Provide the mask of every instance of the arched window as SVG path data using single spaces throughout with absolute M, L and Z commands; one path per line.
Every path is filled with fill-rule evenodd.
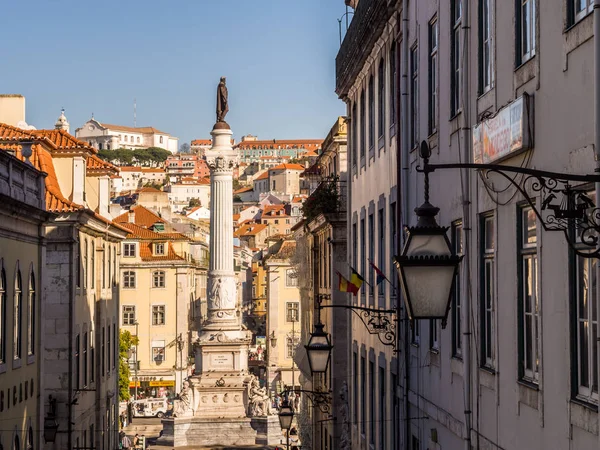
M 160 136 L 160 142 L 162 145 L 163 141 L 163 136 Z
M 165 272 L 163 271 L 155 271 L 153 274 L 153 287 L 156 288 L 164 288 L 165 286 Z
M 140 138 L 138 135 L 137 140 L 138 145 L 140 142 Z
M 4 268 L 2 267 L 0 275 L 0 363 L 6 363 L 6 277 Z
M 13 359 L 20 359 L 22 354 L 22 283 L 20 270 L 17 265 L 14 284 L 14 304 L 13 327 L 14 331 L 13 340 Z
M 35 351 L 35 340 L 36 336 L 35 332 L 36 320 L 36 293 L 35 276 L 33 271 L 31 271 L 29 282 L 29 290 L 28 313 L 28 324 L 27 322 L 28 330 L 28 346 L 27 351 L 28 355 L 34 355 Z

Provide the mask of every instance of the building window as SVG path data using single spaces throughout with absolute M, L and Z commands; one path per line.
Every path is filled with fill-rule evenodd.
M 123 274 L 123 288 L 132 289 L 136 288 L 136 279 L 135 272 L 133 271 L 125 271 Z
M 374 81 L 374 76 L 370 74 L 368 86 L 369 108 L 368 114 L 369 114 L 368 122 L 369 130 L 369 150 L 374 149 L 375 143 L 375 100 Z
M 520 209 L 519 228 L 519 286 L 520 290 L 519 319 L 519 333 L 520 351 L 519 378 L 535 383 L 539 382 L 540 346 L 540 322 L 538 273 L 536 215 L 532 208 L 528 207 Z
M 94 330 L 90 331 L 90 381 L 92 384 L 95 380 L 95 350 L 93 344 L 93 331 Z
M 154 246 L 154 251 L 155 255 L 164 255 L 165 253 L 165 244 L 163 243 L 156 243 Z
M 75 384 L 77 390 L 81 387 L 80 384 L 80 336 L 81 335 L 77 334 L 75 340 L 75 359 L 74 363 L 75 367 Z
M 389 59 L 390 61 L 390 123 L 393 124 L 396 122 L 396 80 L 397 76 L 396 67 L 396 44 L 394 41 L 391 46 Z
M 134 305 L 123 305 L 122 310 L 122 321 L 123 325 L 135 325 L 136 319 L 136 310 Z
M 101 338 L 101 375 L 103 376 L 105 373 L 105 344 L 106 340 L 105 333 L 105 327 L 102 327 Z
M 386 271 L 386 260 L 385 256 L 386 252 L 385 239 L 385 212 L 383 208 L 379 209 L 378 220 L 378 269 L 382 271 L 385 275 Z M 378 293 L 381 297 L 385 295 L 385 281 L 380 283 L 376 283 L 378 287 Z M 385 299 L 382 298 L 380 301 L 385 303 Z M 386 306 L 384 304 L 379 306 Z
M 352 227 L 352 264 L 355 268 L 357 266 L 358 256 L 358 237 L 357 224 L 353 222 Z
M 89 240 L 85 239 L 84 244 L 84 250 L 83 271 L 83 286 L 85 290 L 87 287 L 88 264 L 89 259 L 88 242 L 88 241 Z
M 91 273 L 91 279 L 90 281 L 92 290 L 94 287 L 95 289 L 95 255 L 96 249 L 95 247 L 95 243 L 92 239 L 91 244 L 91 267 L 90 265 Z
M 117 261 L 116 246 L 113 246 L 113 267 L 112 286 L 115 287 L 116 285 L 116 281 L 118 276 L 117 267 Z
M 516 0 L 516 42 L 517 46 L 516 53 L 516 65 L 518 66 L 526 62 L 535 55 L 536 38 L 535 34 L 536 30 L 535 20 L 536 22 L 536 0 Z
M 369 231 L 368 229 L 369 237 L 369 261 L 374 261 L 374 255 L 376 242 L 374 224 L 374 215 L 369 213 L 368 219 L 368 223 Z M 370 285 L 369 288 L 369 292 L 370 296 L 374 296 L 374 289 L 375 283 L 374 276 L 375 274 L 373 266 L 369 264 L 369 281 Z M 373 298 L 371 297 L 370 302 L 373 303 Z
M 159 363 L 164 361 L 165 359 L 165 346 L 164 341 L 152 341 L 152 360 Z
M 412 435 L 411 444 L 411 450 L 421 450 L 420 445 L 419 439 L 414 435 Z
M 164 325 L 165 323 L 165 305 L 153 305 L 152 308 L 152 325 L 156 326 L 157 325 Z
M 111 365 L 111 327 L 109 324 L 106 329 L 107 337 L 107 350 L 106 373 L 108 374 L 110 373 Z
M 298 338 L 294 337 L 287 337 L 286 340 L 286 355 L 287 359 L 294 358 L 295 354 L 295 350 L 298 344 Z
M 455 280 L 451 309 L 452 317 L 452 324 L 451 328 L 452 334 L 452 356 L 456 358 L 462 358 L 462 322 L 461 318 L 462 312 L 462 292 L 461 287 L 462 265 L 460 265 Z M 463 228 L 462 221 L 457 221 L 452 224 L 452 244 L 453 252 L 461 257 L 464 254 L 463 243 Z
M 165 272 L 163 271 L 157 271 L 153 272 L 153 287 L 156 288 L 164 288 L 165 286 Z
M 161 145 L 163 142 L 163 136 L 160 136 L 159 141 Z M 139 136 L 138 138 L 138 143 L 139 141 Z
M 571 25 L 579 21 L 585 17 L 589 14 L 593 12 L 594 0 L 569 0 L 569 24 Z
M 28 328 L 28 346 L 27 351 L 28 355 L 33 355 L 35 352 L 36 324 L 36 294 L 35 277 L 33 272 L 31 272 L 30 277 L 29 283 L 28 310 L 28 322 L 27 320 Z
M 438 58 L 439 30 L 437 17 L 436 15 L 429 24 L 429 79 L 428 87 L 429 95 L 428 101 L 429 105 L 428 112 L 428 130 L 429 134 L 433 134 L 437 130 L 438 110 L 437 112 L 438 98 Z
M 366 145 L 366 108 L 365 93 L 364 88 L 361 90 L 360 101 L 360 151 L 361 163 L 364 162 Z
M 417 347 L 420 343 L 420 321 L 418 320 L 413 320 L 411 324 L 411 344 Z
M 83 375 L 83 385 L 84 387 L 88 385 L 88 332 L 86 331 L 83 335 L 82 358 L 82 363 L 83 367 L 82 371 Z
M 20 270 L 17 267 L 14 285 L 14 300 L 13 323 L 13 328 L 14 332 L 13 337 L 13 359 L 20 359 L 22 355 L 22 283 Z
M 286 321 L 289 322 L 297 322 L 299 318 L 299 302 L 287 302 L 286 305 Z
M 361 276 L 364 276 L 366 269 L 366 228 L 365 219 L 361 219 L 361 224 L 360 231 L 361 235 L 360 238 L 361 244 L 360 242 L 361 247 L 360 258 Z M 363 295 L 365 291 L 365 283 L 363 283 L 362 288 Z M 362 300 L 364 303 L 364 295 Z
M 367 383 L 366 375 L 366 361 L 364 356 L 361 356 L 361 374 L 360 378 L 361 414 L 361 419 L 360 423 L 362 436 L 366 434 L 366 424 L 367 420 L 366 413 L 366 381 Z
M 439 350 L 439 338 L 440 334 L 439 325 L 439 320 L 431 319 L 429 325 L 429 335 L 430 341 L 429 346 L 431 351 L 438 352 Z
M 106 246 L 107 245 L 103 244 L 102 249 L 102 288 L 104 289 L 106 286 Z
M 353 351 L 353 381 L 352 379 L 353 386 L 353 411 L 354 423 L 358 425 L 359 417 L 359 394 L 358 390 L 359 386 L 358 359 L 357 351 Z
M 388 419 L 386 415 L 386 404 L 387 400 L 386 395 L 386 388 L 385 369 L 379 366 L 379 419 L 378 417 L 379 428 L 378 433 L 380 442 L 379 449 L 385 449 L 386 431 L 386 423 Z
M 3 266 L 0 272 L 0 363 L 6 363 L 6 305 L 7 304 L 6 297 L 6 275 Z
M 455 115 L 460 111 L 461 89 L 461 40 L 462 0 L 451 0 L 451 85 L 451 116 Z
M 134 243 L 124 243 L 123 246 L 123 256 L 126 257 L 135 257 L 136 255 L 136 244 Z
M 375 381 L 376 375 L 374 362 L 369 360 L 369 390 L 370 394 L 369 403 L 369 407 L 370 441 L 371 445 L 375 445 L 375 425 L 376 421 L 375 410 L 375 402 L 376 398 L 375 385 Z
M 491 4 L 492 0 L 479 0 L 479 93 L 483 94 L 493 87 L 493 55 L 492 37 Z
M 480 298 L 481 302 L 480 307 L 481 347 L 481 366 L 494 369 L 495 359 L 495 305 L 494 301 L 495 297 L 495 236 L 494 215 L 482 216 L 480 229 L 481 235 L 481 252 L 480 256 L 481 262 L 481 289 Z
M 418 97 L 418 46 L 416 45 L 410 49 L 410 56 L 411 96 L 411 112 L 410 110 L 411 124 L 410 134 L 411 140 L 411 146 L 415 148 L 418 144 L 418 116 L 419 112 L 418 107 L 419 102 Z
M 384 68 L 384 60 L 385 59 L 381 58 L 379 63 L 378 74 L 378 136 L 382 138 L 384 134 L 385 122 L 385 81 L 384 77 L 385 73 Z
M 396 205 L 396 201 L 390 204 L 389 218 L 390 242 L 391 254 L 393 255 L 397 254 L 398 250 L 397 231 Z M 391 283 L 393 288 L 390 293 L 390 295 L 394 296 L 396 295 L 398 278 L 397 276 L 391 276 Z
M 298 279 L 296 271 L 293 269 L 288 269 L 290 270 L 286 270 L 286 286 L 289 287 L 297 287 L 298 285 Z

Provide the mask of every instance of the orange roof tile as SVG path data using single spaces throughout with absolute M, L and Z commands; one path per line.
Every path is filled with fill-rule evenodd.
M 122 166 L 118 168 L 120 169 L 119 170 L 123 172 L 141 172 L 142 170 L 142 168 L 141 167 L 133 166 Z
M 314 139 L 282 140 L 273 139 L 269 140 L 259 140 L 245 141 L 241 142 L 236 145 L 237 148 L 250 148 L 255 147 L 260 145 L 264 147 L 273 145 L 275 147 L 281 145 L 294 145 L 312 147 L 320 147 L 323 142 L 323 139 Z
M 267 179 L 269 178 L 268 171 L 266 171 L 258 177 L 254 179 L 254 181 Z
M 301 165 L 297 164 L 283 163 L 269 169 L 269 171 L 280 170 L 295 170 L 304 171 L 305 167 Z
M 248 187 L 243 187 L 233 192 L 234 194 L 238 194 L 251 191 L 253 190 L 253 187 L 251 186 L 246 186 Z
M 156 214 L 148 209 L 140 205 L 137 205 L 130 209 L 134 214 L 134 224 L 144 228 L 150 228 L 156 223 L 168 223 L 166 221 Z M 129 224 L 129 211 L 119 216 L 114 219 L 114 222 L 122 224 Z
M 136 133 L 155 133 L 168 135 L 168 134 L 152 127 L 130 127 L 118 125 L 97 122 L 104 127 L 116 131 L 124 131 Z
M 90 155 L 86 161 L 86 167 L 88 171 L 99 172 L 107 172 L 113 174 L 118 173 L 118 168 L 112 164 L 103 160 L 96 155 Z
M 212 140 L 210 139 L 197 139 L 191 141 L 191 145 L 210 145 L 212 144 Z
M 176 185 L 181 185 L 183 184 L 188 185 L 192 184 L 201 185 L 210 185 L 210 179 L 206 178 L 186 177 L 182 177 L 181 182 L 182 183 L 172 183 Z
M 140 258 L 144 261 L 164 261 L 181 260 L 185 260 L 182 256 L 178 255 L 175 251 L 173 245 L 169 242 L 167 247 L 167 253 L 164 255 L 153 255 L 152 242 L 145 242 L 140 244 Z
M 143 187 L 141 188 L 136 190 L 137 193 L 162 193 L 163 191 L 157 189 L 152 187 Z
M 302 202 L 307 199 L 307 196 L 305 195 L 295 195 L 292 199 L 291 203 L 298 203 Z
M 234 233 L 234 237 L 249 236 L 255 235 L 259 233 L 267 228 L 267 224 L 244 224 Z
M 159 168 L 148 168 L 142 167 L 141 170 L 144 173 L 166 173 L 165 169 Z
M 51 141 L 58 149 L 83 149 L 89 152 L 96 154 L 97 150 L 85 142 L 71 135 L 67 131 L 54 129 L 48 130 L 41 129 L 43 130 L 30 130 L 33 135 L 44 137 Z

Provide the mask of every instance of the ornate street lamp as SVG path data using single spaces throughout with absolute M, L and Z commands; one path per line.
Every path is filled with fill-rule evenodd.
M 460 262 L 462 258 L 453 253 L 446 233 L 448 228 L 439 226 L 434 218 L 440 210 L 429 203 L 429 191 L 428 174 L 426 174 L 425 189 L 425 202 L 419 207 L 415 209 L 418 219 L 416 227 L 407 227 L 407 239 L 402 254 L 393 259 L 398 269 L 407 309 L 410 319 L 441 319 L 444 323 L 448 313 L 453 287 Z M 430 149 L 424 141 L 421 146 L 421 153 L 424 158 L 428 158 L 430 154 Z
M 280 409 L 279 416 L 279 420 L 281 429 L 286 431 L 286 434 L 290 429 L 292 424 L 294 413 L 292 409 L 289 404 L 287 397 L 286 398 L 282 405 Z
M 277 344 L 277 340 L 278 338 L 276 336 L 275 331 L 272 331 L 271 336 L 270 334 L 270 339 L 271 347 L 274 348 L 275 348 Z
M 309 366 L 312 373 L 325 373 L 327 370 L 331 356 L 332 345 L 328 334 L 324 330 L 324 326 L 321 322 L 319 313 L 318 322 L 315 326 L 315 331 L 312 333 L 308 343 L 305 347 L 308 357 Z

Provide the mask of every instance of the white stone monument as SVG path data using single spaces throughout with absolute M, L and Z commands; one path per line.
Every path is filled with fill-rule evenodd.
M 224 119 L 227 109 L 227 93 L 223 77 L 217 92 L 217 121 L 212 131 L 212 146 L 205 154 L 210 170 L 211 188 L 210 219 L 210 257 L 208 277 L 208 316 L 201 329 L 196 343 L 195 376 L 191 377 L 175 402 L 173 412 L 174 418 L 163 419 L 163 434 L 158 442 L 173 446 L 198 445 L 230 445 L 277 444 L 282 437 L 277 417 L 270 412 L 268 394 L 257 385 L 257 380 L 248 373 L 248 348 L 251 341 L 251 333 L 242 327 L 241 306 L 238 302 L 233 250 L 233 199 L 232 182 L 233 170 L 238 161 L 238 155 L 231 145 L 232 131 Z

